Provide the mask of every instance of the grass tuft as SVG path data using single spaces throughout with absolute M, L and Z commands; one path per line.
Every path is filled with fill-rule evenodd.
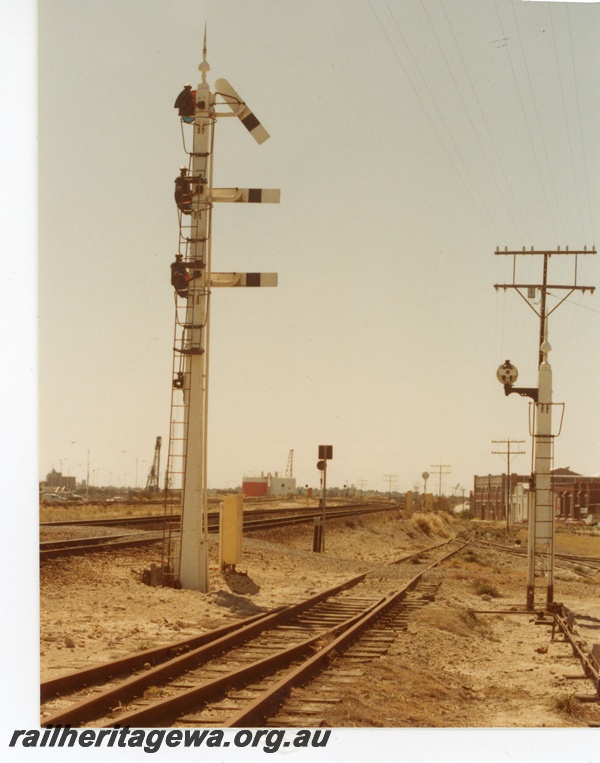
M 469 549 L 462 553 L 462 557 L 464 561 L 473 563 L 477 564 L 481 566 L 488 566 L 488 562 L 483 559 L 476 551 Z
M 578 708 L 578 704 L 574 694 L 564 694 L 554 698 L 552 703 L 557 711 L 570 715 L 574 715 Z
M 475 580 L 473 584 L 475 591 L 478 595 L 482 595 L 486 594 L 494 598 L 499 598 L 501 595 L 497 588 L 489 581 L 484 579 L 478 579 L 480 580 Z
M 475 628 L 479 623 L 479 619 L 475 613 L 472 609 L 468 609 L 460 612 L 459 615 L 461 621 L 471 628 Z

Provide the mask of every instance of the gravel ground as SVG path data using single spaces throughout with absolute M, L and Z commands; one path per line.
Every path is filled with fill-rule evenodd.
M 426 562 L 386 566 L 389 561 L 456 535 L 490 537 L 502 543 L 525 537 L 525 529 L 514 530 L 509 539 L 502 527 L 480 522 L 462 522 L 446 515 L 403 518 L 394 513 L 339 521 L 328 523 L 325 554 L 312 554 L 312 528 L 298 527 L 251 534 L 244 539 L 244 559 L 236 575 L 223 575 L 218 571 L 216 539 L 211 539 L 211 590 L 207 593 L 145 586 L 141 581 L 143 570 L 159 560 L 160 546 L 44 561 L 40 575 L 41 676 L 44 680 L 174 640 L 191 636 L 263 610 L 297 601 L 361 571 L 372 570 L 367 582 L 375 593 L 388 594 L 419 571 Z M 343 701 L 329 710 L 328 724 L 338 727 L 556 727 L 585 726 L 600 719 L 598 704 L 579 703 L 573 695 L 592 693 L 592 683 L 565 677 L 582 673 L 566 644 L 551 640 L 549 627 L 536 625 L 532 616 L 522 613 L 526 584 L 526 560 L 477 546 L 452 558 L 427 578 L 441 582 L 435 600 L 415 614 L 388 652 L 368 665 L 368 674 L 347 685 Z M 558 569 L 554 598 L 589 619 L 578 619 L 578 637 L 590 644 L 600 641 L 600 574 L 590 581 L 570 571 Z M 564 534 L 557 536 L 561 548 L 600 557 L 600 538 Z M 95 526 L 89 534 L 100 535 L 100 528 Z

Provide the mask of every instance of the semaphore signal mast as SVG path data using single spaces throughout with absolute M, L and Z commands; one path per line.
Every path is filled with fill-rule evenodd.
M 215 126 L 220 118 L 237 116 L 259 145 L 268 139 L 269 134 L 231 85 L 224 79 L 216 80 L 214 93 L 206 81 L 210 67 L 206 59 L 206 34 L 205 30 L 202 62 L 198 66 L 202 79 L 195 91 L 187 84 L 174 103 L 180 115 L 184 147 L 189 160 L 174 183 L 179 222 L 179 247 L 171 268 L 171 282 L 175 290 L 175 328 L 169 453 L 165 495 L 181 494 L 181 533 L 179 541 L 169 535 L 163 546 L 163 582 L 205 592 L 209 590 L 208 555 L 207 464 L 207 434 L 210 300 L 211 290 L 216 287 L 250 287 L 277 286 L 277 273 L 221 273 L 212 271 L 211 251 L 212 211 L 215 203 L 279 203 L 280 190 L 225 188 L 213 188 L 213 155 Z M 227 106 L 227 111 L 219 111 L 219 106 Z

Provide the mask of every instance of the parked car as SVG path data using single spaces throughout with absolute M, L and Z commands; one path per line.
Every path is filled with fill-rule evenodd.
M 67 500 L 63 495 L 54 493 L 43 494 L 41 499 L 43 503 L 63 503 Z

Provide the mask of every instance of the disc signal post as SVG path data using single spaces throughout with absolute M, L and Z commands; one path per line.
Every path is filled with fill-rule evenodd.
M 313 552 L 325 552 L 325 546 L 326 503 L 327 481 L 327 461 L 333 459 L 333 449 L 331 445 L 318 445 L 318 458 L 317 467 L 321 473 L 321 493 L 320 505 L 322 512 L 322 516 L 315 519 L 313 542 Z
M 232 86 L 224 79 L 216 80 L 214 92 L 206 81 L 210 67 L 206 59 L 206 36 L 205 32 L 202 63 L 198 66 L 202 78 L 195 91 L 187 84 L 175 103 L 181 119 L 185 150 L 189 158 L 189 168 L 182 167 L 180 177 L 176 179 L 176 197 L 180 225 L 179 250 L 171 267 L 176 306 L 171 424 L 166 484 L 170 491 L 181 491 L 181 529 L 179 547 L 175 541 L 167 545 L 163 566 L 173 577 L 172 582 L 182 588 L 209 591 L 207 477 L 207 436 L 210 294 L 213 287 L 254 287 L 277 286 L 277 273 L 221 273 L 212 271 L 211 253 L 212 211 L 215 203 L 279 203 L 280 191 L 275 189 L 213 188 L 213 149 L 215 125 L 220 118 L 237 116 L 259 145 L 269 138 L 268 133 Z M 192 130 L 191 150 L 187 147 L 185 134 Z M 219 106 L 228 107 L 219 112 Z
M 538 387 L 514 387 L 519 374 L 517 369 L 508 359 L 497 370 L 497 379 L 504 385 L 505 396 L 515 393 L 532 399 L 534 407 L 534 429 L 532 433 L 534 446 L 534 470 L 530 482 L 528 532 L 528 571 L 526 605 L 528 610 L 535 609 L 535 577 L 546 578 L 546 604 L 552 604 L 554 600 L 554 547 L 555 519 L 554 500 L 552 488 L 552 471 L 554 439 L 560 432 L 552 434 L 552 409 L 555 404 L 552 400 L 552 369 L 547 357 L 551 349 L 548 339 L 548 318 L 571 294 L 577 291 L 594 293 L 595 287 L 578 285 L 577 280 L 578 257 L 597 253 L 595 248 L 579 250 L 560 249 L 552 250 L 536 250 L 532 247 L 529 251 L 525 249 L 512 251 L 496 249 L 496 255 L 513 256 L 513 283 L 495 284 L 494 289 L 514 289 L 539 318 L 538 371 Z M 548 283 L 549 260 L 553 256 L 574 256 L 574 272 L 571 284 Z M 537 256 L 542 258 L 542 278 L 540 283 L 521 283 L 516 280 L 517 257 Z M 547 296 L 550 291 L 554 292 L 561 291 L 566 293 L 552 309 L 548 309 Z M 539 309 L 531 302 L 538 292 L 540 296 Z

